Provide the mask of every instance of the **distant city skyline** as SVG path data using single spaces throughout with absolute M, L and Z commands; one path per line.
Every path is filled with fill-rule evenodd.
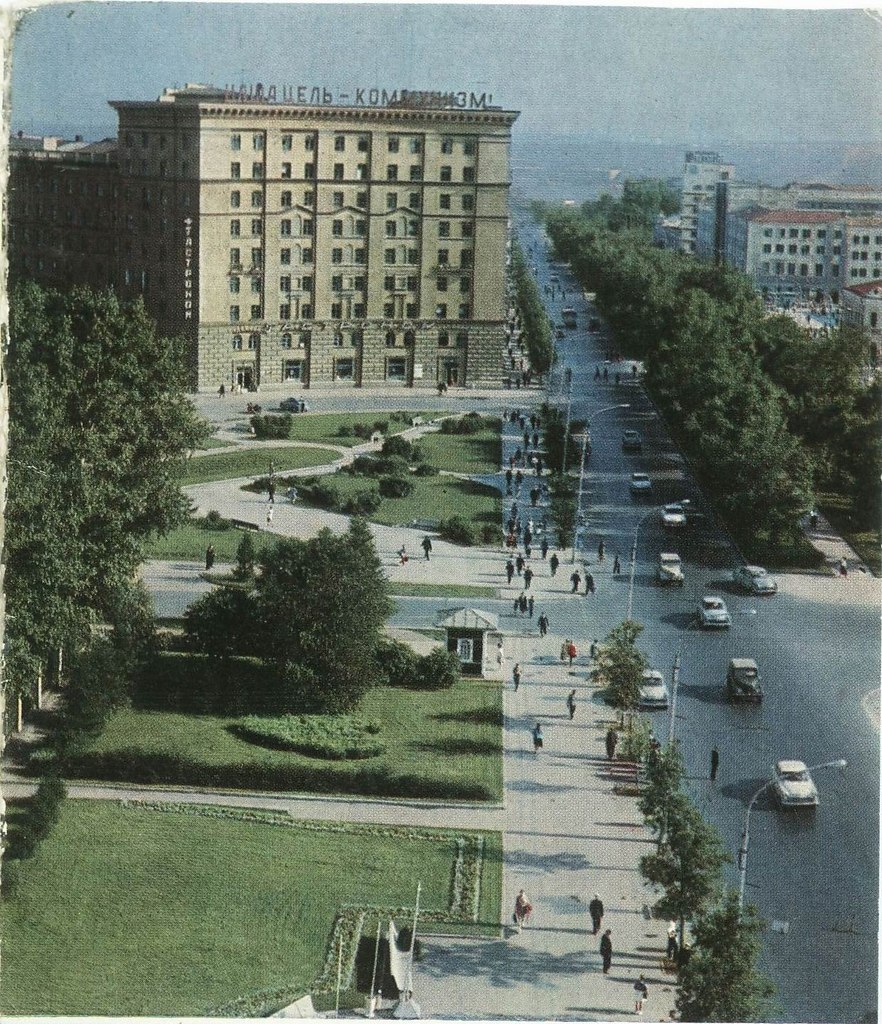
M 714 146 L 772 142 L 869 143 L 882 141 L 882 21 L 870 12 L 851 10 L 718 10 L 521 6 L 79 3 L 46 6 L 23 16 L 14 40 L 11 127 L 27 132 L 99 135 L 115 133 L 116 118 L 106 102 L 111 99 L 156 99 L 164 87 L 195 81 L 222 86 L 236 81 L 328 87 L 332 91 L 378 87 L 493 93 L 493 103 L 522 112 L 516 132 L 560 132 L 609 141 Z

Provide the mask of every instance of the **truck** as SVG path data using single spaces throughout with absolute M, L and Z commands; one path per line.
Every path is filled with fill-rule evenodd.
M 570 306 L 562 310 L 562 316 L 564 325 L 566 328 L 573 329 L 577 327 L 577 317 L 576 310 Z

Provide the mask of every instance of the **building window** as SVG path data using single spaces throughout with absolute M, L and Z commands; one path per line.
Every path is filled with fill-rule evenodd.
M 301 288 L 303 291 L 307 291 L 311 290 L 312 286 L 312 277 L 308 275 L 302 277 L 301 282 Z
M 406 358 L 395 357 L 387 359 L 386 378 L 390 380 L 405 380 L 406 376 Z
M 463 221 L 461 225 L 461 237 L 466 238 L 473 238 L 473 224 L 469 221 Z
M 232 338 L 232 349 L 237 351 L 243 349 L 243 340 L 241 335 L 234 335 Z
M 366 249 L 362 247 L 363 248 L 356 248 L 354 251 L 354 261 L 356 265 L 362 265 L 366 264 Z
M 251 279 L 251 292 L 255 294 L 260 294 L 262 287 L 262 282 L 260 276 L 253 276 Z
M 315 135 L 307 135 L 304 139 L 304 146 L 307 151 L 313 151 L 315 148 Z
M 283 134 L 281 137 L 281 147 L 283 151 L 291 151 L 292 147 L 293 139 L 291 134 Z
M 442 292 L 446 292 L 448 288 L 448 280 L 446 276 L 439 276 L 436 281 L 436 285 L 437 291 Z
M 240 221 L 238 219 L 230 220 L 230 233 L 231 237 L 239 237 L 241 229 Z
M 395 248 L 386 248 L 384 251 L 384 263 L 387 265 L 394 265 L 396 262 L 396 252 Z
M 395 192 L 386 192 L 386 206 L 387 210 L 395 210 L 398 204 L 398 194 Z
M 418 165 L 411 165 L 409 173 L 409 177 L 411 181 L 418 181 L 422 180 L 422 168 Z
M 407 303 L 405 309 L 405 315 L 409 318 L 416 318 L 418 315 L 418 303 Z
M 281 349 L 292 349 L 292 335 L 286 332 L 281 335 L 280 344 Z
M 334 150 L 337 152 L 345 152 L 345 135 L 336 135 L 334 138 Z
M 439 197 L 439 205 L 440 209 L 447 210 L 451 209 L 451 197 L 449 193 L 442 193 Z
M 459 319 L 468 319 L 470 316 L 470 303 L 462 303 L 459 305 L 458 316 Z
M 440 166 L 440 182 L 452 182 L 452 171 L 451 166 L 447 165 Z
M 450 342 L 449 333 L 446 331 L 440 331 L 438 335 L 438 339 L 437 343 L 439 347 L 449 347 Z
M 435 314 L 438 319 L 447 319 L 447 305 L 444 303 L 439 303 L 436 307 Z
M 352 380 L 354 377 L 354 360 L 351 358 L 336 358 L 334 361 L 333 375 L 335 380 Z
M 359 136 L 357 143 L 357 150 L 360 152 L 369 152 L 369 138 L 366 136 Z
M 460 278 L 460 292 L 464 294 L 468 294 L 470 290 L 470 279 L 466 277 Z
M 385 335 L 385 346 L 388 348 L 396 346 L 396 334 L 393 330 L 388 330 Z
M 306 190 L 303 195 L 304 197 L 303 201 L 304 205 L 309 206 L 313 204 L 314 198 L 314 192 L 310 190 Z
M 395 288 L 395 277 L 391 275 L 386 275 L 384 278 L 384 289 L 387 291 L 393 291 Z
M 292 227 L 292 221 L 288 218 L 280 220 L 280 232 L 281 236 L 290 236 Z
M 241 175 L 241 166 L 239 162 L 232 162 L 230 166 L 230 175 L 231 179 L 236 180 L 240 179 Z
M 262 222 L 259 218 L 255 218 L 251 220 L 251 232 L 252 236 L 258 236 L 262 235 Z
M 231 191 L 230 196 L 230 204 L 232 208 L 240 208 L 241 196 L 239 191 Z
M 292 191 L 283 191 L 281 194 L 280 204 L 283 209 L 291 208 L 292 204 Z
M 409 194 L 409 207 L 413 210 L 419 210 L 421 206 L 421 200 L 419 192 L 413 192 Z
M 344 164 L 340 163 L 335 163 L 333 167 L 333 176 L 334 180 L 343 180 L 344 176 Z
M 398 136 L 389 136 L 387 142 L 388 153 L 398 153 L 400 146 L 400 140 Z
M 360 208 L 366 208 L 368 204 L 368 198 L 366 192 L 358 192 L 356 195 L 355 205 Z
M 771 244 L 764 244 L 762 249 L 763 253 L 767 254 L 771 253 L 772 249 L 772 248 Z
M 448 238 L 450 235 L 450 221 L 439 221 L 438 226 L 438 233 L 439 237 L 444 238 Z
M 453 154 L 453 139 L 449 137 L 446 137 L 441 140 L 441 153 L 446 154 Z
M 458 331 L 456 337 L 456 347 L 461 348 L 467 347 L 469 338 L 467 331 Z
M 398 181 L 398 169 L 397 165 L 387 165 L 387 180 L 392 181 Z
M 332 235 L 335 237 L 342 237 L 343 233 L 343 221 L 339 219 L 335 219 L 332 223 Z
M 260 208 L 262 205 L 262 191 L 256 190 L 251 192 L 251 204 L 252 208 Z
M 264 171 L 264 167 L 263 163 L 257 162 L 252 163 L 252 178 L 259 179 L 263 177 Z
M 467 139 L 463 141 L 463 151 L 465 155 L 469 156 L 474 155 L 476 148 L 475 139 Z
M 315 177 L 315 165 L 312 163 L 306 163 L 304 166 L 304 178 L 311 179 Z
M 291 307 L 289 303 L 284 303 L 279 305 L 279 319 L 283 321 L 290 320 L 290 315 Z
M 439 249 L 437 256 L 437 261 L 439 265 L 447 265 L 449 261 L 449 249 Z
M 237 305 L 231 305 L 229 309 L 230 321 L 232 323 L 236 323 L 240 321 L 240 307 Z
M 282 248 L 280 251 L 280 263 L 283 265 L 289 265 L 291 262 L 291 252 L 290 248 Z
M 240 278 L 237 276 L 232 276 L 229 280 L 229 287 L 230 293 L 234 294 L 238 294 L 240 290 Z
M 365 237 L 366 233 L 366 222 L 363 220 L 355 220 L 354 225 L 355 237 Z
M 333 301 L 330 306 L 330 317 L 337 320 L 342 319 L 342 303 L 339 301 Z
M 342 291 L 343 286 L 342 279 L 342 275 L 333 275 L 331 283 L 331 290 L 337 292 Z
M 464 249 L 460 252 L 460 268 L 469 268 L 472 266 L 473 258 L 472 250 Z
M 332 204 L 334 209 L 341 209 L 344 204 L 344 193 L 341 191 L 335 191 L 332 195 Z
M 472 166 L 464 166 L 463 169 L 463 182 L 468 183 L 473 183 L 475 179 L 475 168 Z
M 279 290 L 283 293 L 288 293 L 291 289 L 291 279 L 290 275 L 281 275 L 279 281 Z
M 283 162 L 281 166 L 281 179 L 290 179 L 292 176 L 292 164 L 289 162 Z
M 332 264 L 342 264 L 342 259 L 343 253 L 342 248 L 336 247 L 332 249 L 331 256 L 331 260 Z
M 260 335 L 256 333 L 250 333 L 248 339 L 248 350 L 256 350 L 259 346 L 260 339 Z
M 261 307 L 259 304 L 251 305 L 250 312 L 250 318 L 253 322 L 261 319 Z
M 397 234 L 397 226 L 395 220 L 387 220 L 385 224 L 385 232 L 387 238 L 395 238 Z
M 312 264 L 313 260 L 313 253 L 311 248 L 304 248 L 302 251 L 302 255 L 301 262 L 304 264 Z
M 344 338 L 342 330 L 336 330 L 333 332 L 333 336 L 332 343 L 333 347 L 343 347 L 344 342 Z
M 239 248 L 231 248 L 230 253 L 230 267 L 238 267 L 241 262 L 241 254 Z
M 385 303 L 383 307 L 383 315 L 387 317 L 393 317 L 395 314 L 395 305 L 393 301 L 389 303 Z

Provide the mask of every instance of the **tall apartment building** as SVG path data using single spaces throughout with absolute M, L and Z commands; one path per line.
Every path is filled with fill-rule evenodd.
M 696 252 L 697 236 L 697 224 L 699 211 L 715 203 L 717 183 L 730 181 L 734 174 L 734 165 L 722 162 L 718 153 L 706 151 L 691 151 L 686 153 L 681 194 L 680 229 L 680 247 L 684 252 L 692 253 Z
M 383 106 L 315 106 L 233 95 L 209 86 L 168 89 L 154 102 L 112 101 L 120 121 L 117 144 L 81 144 L 71 151 L 22 149 L 13 153 L 10 196 L 12 274 L 52 284 L 111 284 L 125 300 L 141 295 L 162 332 L 183 334 L 190 343 L 192 384 L 201 391 L 228 385 L 401 383 L 414 386 L 499 384 L 506 337 L 506 262 L 510 134 L 518 113 L 494 108 L 470 109 L 396 101 Z

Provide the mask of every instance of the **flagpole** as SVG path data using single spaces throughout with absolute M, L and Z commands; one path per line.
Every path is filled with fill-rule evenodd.
M 408 990 L 412 995 L 413 989 L 413 961 L 416 937 L 417 924 L 420 906 L 421 882 L 418 882 L 414 915 L 409 955 L 408 972 Z
M 378 915 L 377 932 L 375 943 L 375 952 L 370 993 L 369 1010 L 368 1016 L 372 1019 L 375 1015 L 374 996 L 377 968 L 378 964 L 379 945 L 381 929 L 381 919 Z

